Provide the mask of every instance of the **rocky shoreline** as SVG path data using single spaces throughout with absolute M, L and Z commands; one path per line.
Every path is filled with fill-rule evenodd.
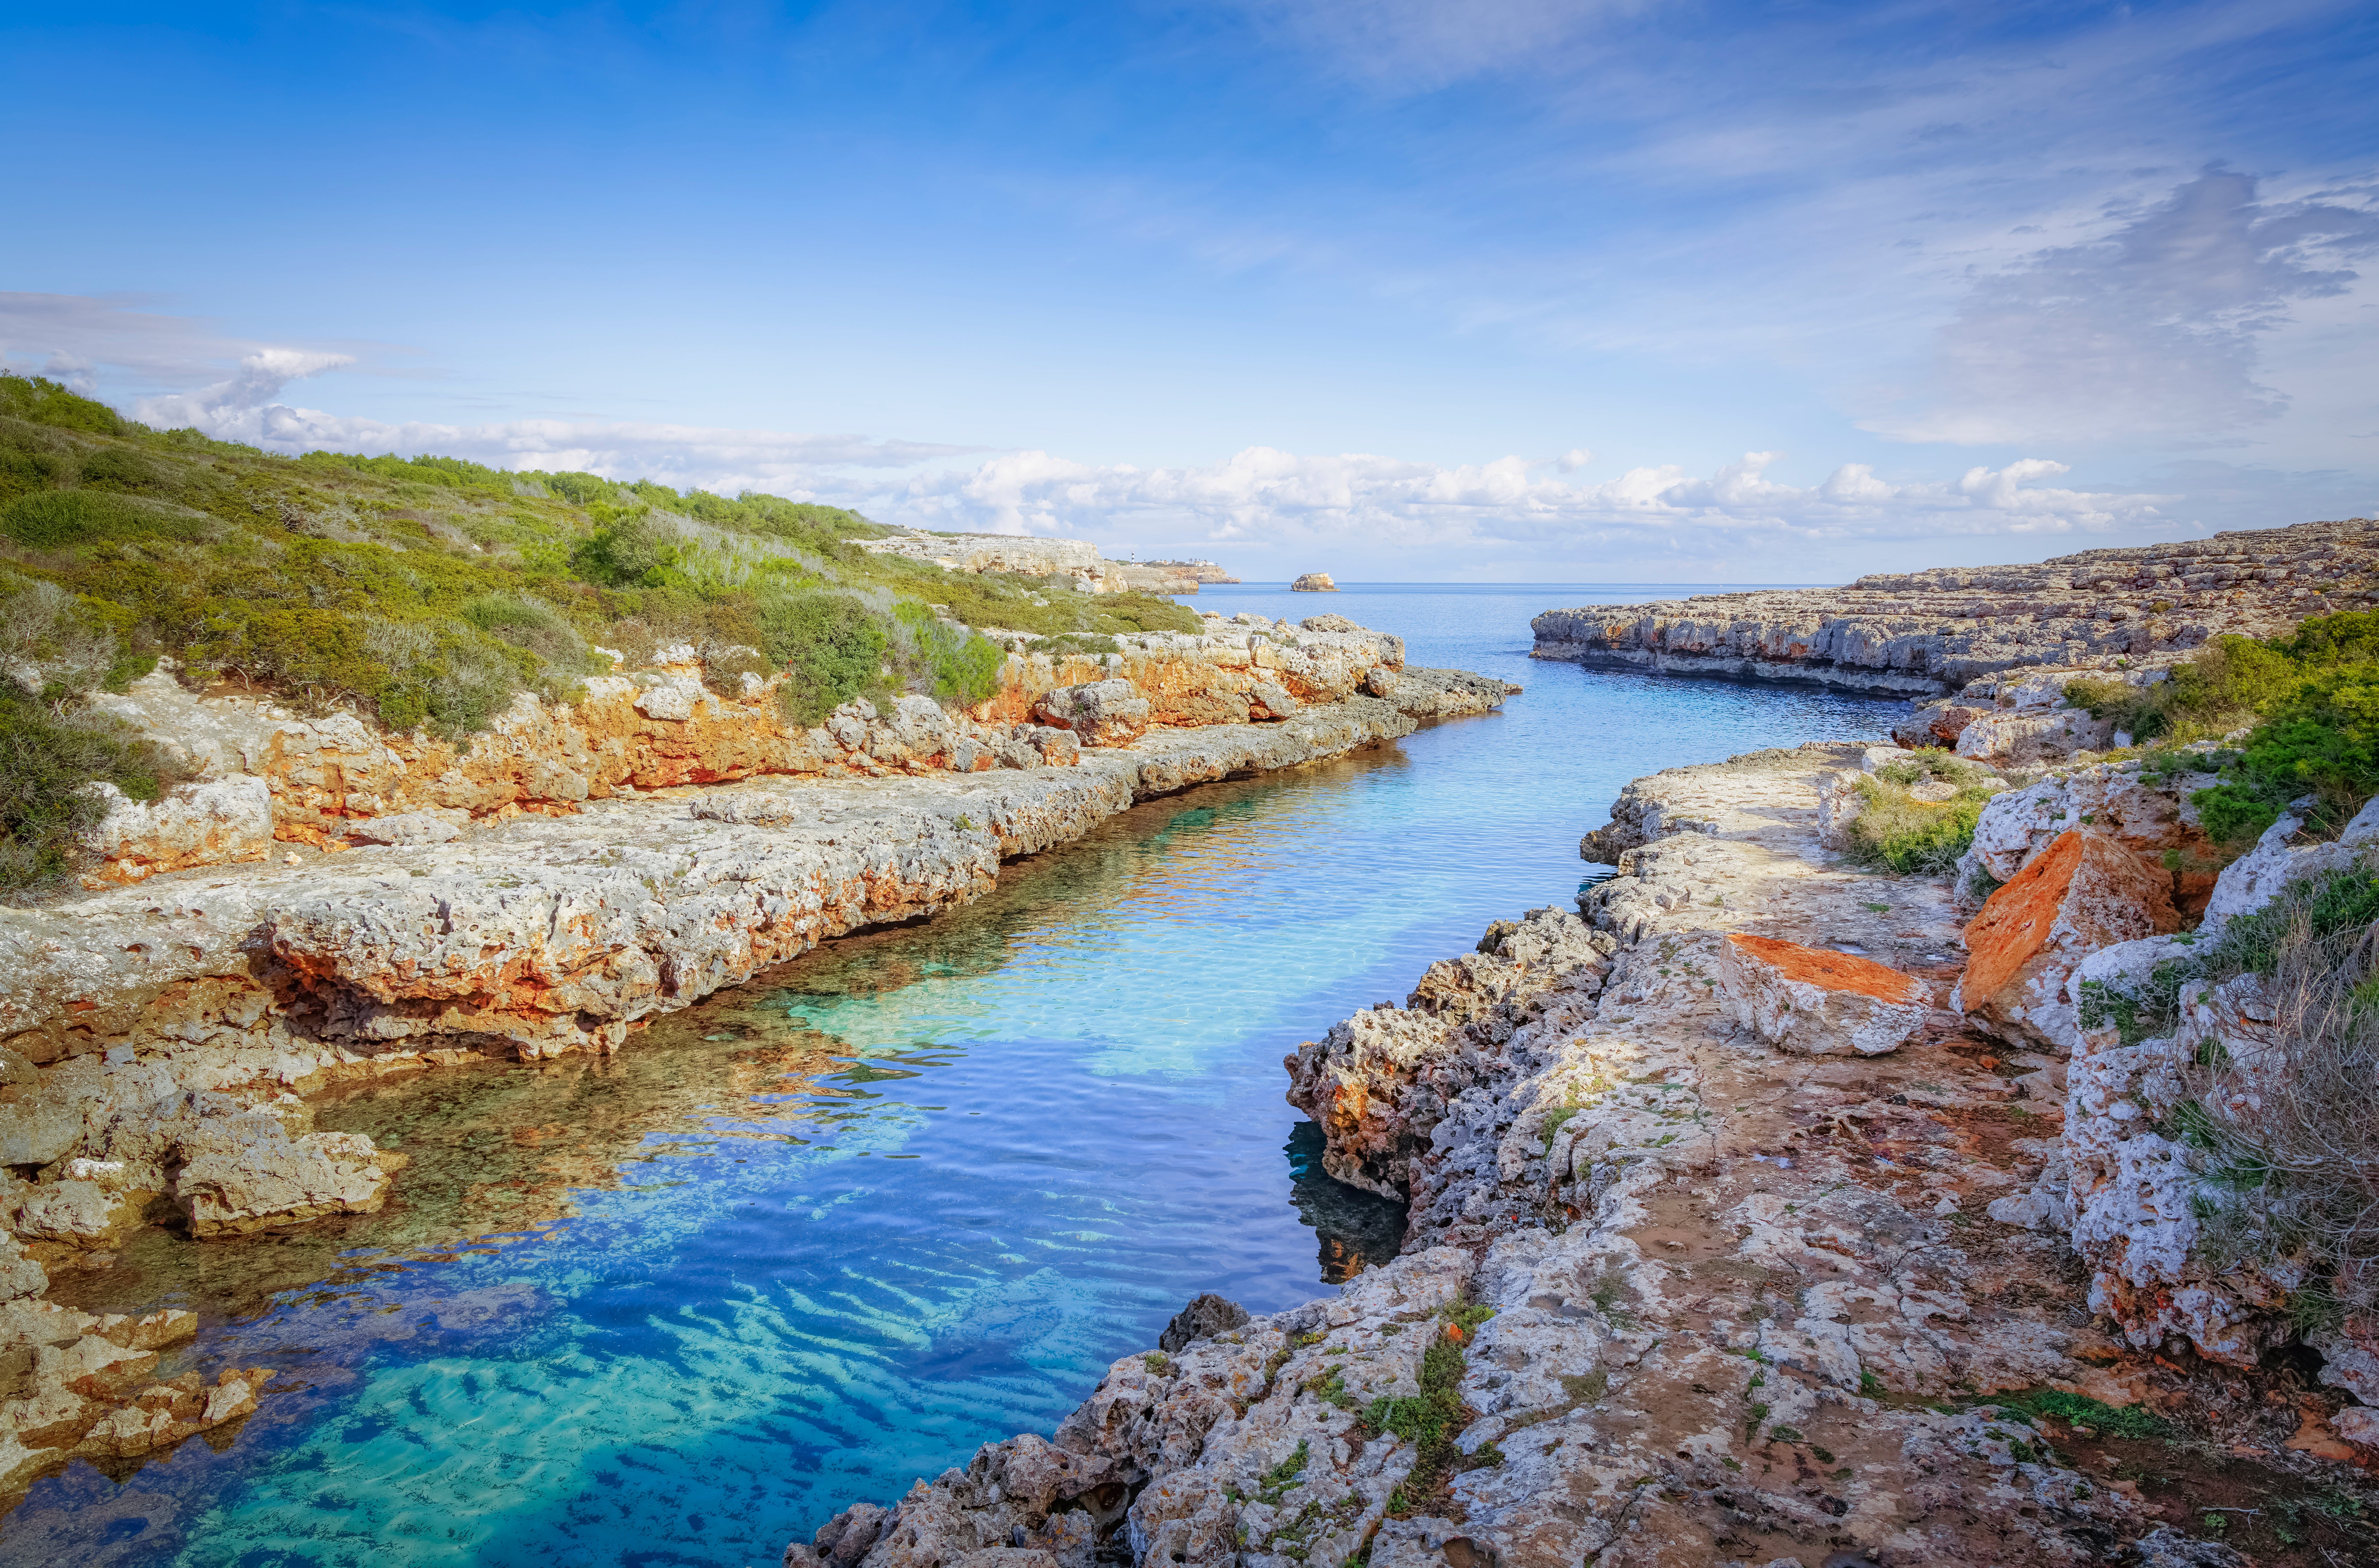
M 1110 655 L 1014 653 L 992 700 L 956 715 L 917 697 L 882 712 L 858 702 L 808 732 L 787 725 L 765 681 L 737 698 L 712 691 L 699 665 L 621 676 L 567 709 L 523 699 L 512 721 L 467 746 L 371 734 L 344 716 L 311 719 L 240 695 L 196 695 L 152 677 L 121 705 L 201 761 L 202 778 L 128 826 L 121 810 L 106 827 L 120 853 L 94 888 L 49 905 L 0 915 L 0 1347 L 24 1363 L 0 1398 L 0 1486 L 14 1491 L 77 1455 L 112 1462 L 152 1453 L 250 1413 L 271 1372 L 254 1368 L 210 1390 L 146 1382 L 162 1347 L 196 1331 L 189 1312 L 127 1321 L 79 1313 L 40 1298 L 55 1272 L 103 1267 L 133 1230 L 161 1224 L 199 1241 L 379 1209 L 403 1160 L 359 1134 L 314 1130 L 305 1096 L 341 1081 L 467 1063 L 616 1051 L 650 1021 L 799 956 L 827 937 L 957 908 L 991 889 L 1003 862 L 1069 841 L 1141 800 L 1342 755 L 1441 718 L 1491 711 L 1517 688 L 1463 672 L 1405 668 L 1400 643 L 1329 616 L 1298 626 L 1245 615 L 1193 637 L 1152 633 Z M 237 831 L 174 834 L 220 795 L 242 801 Z
M 2379 1326 L 2347 1321 L 2304 1337 L 2285 1307 L 2290 1282 L 2225 1265 L 2206 1221 L 2204 1164 L 2173 1139 L 2176 1067 L 2216 1043 L 2245 1052 L 2260 1026 L 2252 985 L 2186 996 L 2177 1034 L 2139 1043 L 2082 1003 L 2175 951 L 2182 876 L 2154 857 L 2199 838 L 2183 784 L 2088 759 L 1998 795 L 1954 879 L 1869 873 L 1837 855 L 1845 783 L 1907 757 L 1898 748 L 1813 743 L 1639 778 L 1582 851 L 1618 869 L 1578 903 L 1494 923 L 1473 952 L 1431 964 L 1403 1006 L 1364 1008 L 1288 1058 L 1289 1099 L 1322 1127 L 1334 1176 L 1409 1202 L 1406 1253 L 1308 1306 L 1255 1320 L 1214 1297 L 1190 1304 L 1156 1349 L 1122 1358 L 1056 1433 L 1001 1441 L 888 1506 L 859 1504 L 787 1549 L 788 1568 L 1085 1568 L 1101 1562 L 1475 1568 L 1479 1564 L 2102 1563 L 2241 1568 L 2226 1530 L 2307 1545 L 2303 1562 L 2371 1560 L 2361 1511 L 2379 1504 Z M 2376 810 L 2329 846 L 2292 843 L 2288 819 L 2192 899 L 2207 935 L 2315 874 L 2372 862 Z M 1974 920 L 1975 867 L 2006 885 Z
M 1649 604 L 1594 606 L 1545 611 L 1533 620 L 1534 657 L 1653 672 L 1803 681 L 1864 691 L 1933 698 L 2018 667 L 2126 667 L 2168 662 L 2222 633 L 2261 637 L 2286 633 L 2306 617 L 2372 607 L 2371 575 L 2379 566 L 2379 522 L 2356 519 L 2219 535 L 2195 542 L 2088 551 L 2035 564 L 1868 575 L 1842 587 L 1716 594 Z

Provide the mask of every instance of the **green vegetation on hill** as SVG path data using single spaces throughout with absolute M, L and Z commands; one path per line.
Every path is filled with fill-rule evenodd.
M 94 761 L 108 741 L 78 703 L 92 688 L 120 689 L 170 654 L 189 681 L 272 692 L 302 708 L 349 707 L 389 728 L 459 738 L 481 729 L 523 690 L 566 699 L 617 650 L 634 667 L 664 645 L 694 644 L 717 679 L 783 669 L 787 711 L 812 722 L 851 697 L 919 691 L 959 703 L 988 696 L 1002 656 L 970 626 L 1080 637 L 1198 627 L 1196 614 L 1157 595 L 1082 596 L 1065 582 L 949 573 L 931 563 L 864 551 L 846 541 L 890 532 L 844 510 L 749 493 L 734 498 L 575 473 L 512 473 L 447 457 L 277 456 L 187 430 L 154 431 L 45 379 L 0 375 L 0 610 L 10 665 L 0 723 L 15 770 L 0 785 L 0 887 L 54 874 L 89 804 L 78 784 L 105 776 L 133 792 L 147 763 Z
M 2240 749 L 2189 759 L 2190 765 L 2217 774 L 2215 783 L 2192 794 L 2209 836 L 2225 844 L 2252 841 L 2294 801 L 2311 796 L 2306 826 L 2316 833 L 2333 837 L 2379 790 L 2379 614 L 2347 612 L 2306 621 L 2289 636 L 2262 642 L 2236 636 L 2219 637 L 2164 681 L 2142 689 L 2116 682 L 2075 681 L 2068 689 L 2068 700 L 2134 734 L 2169 746 L 2250 730 Z

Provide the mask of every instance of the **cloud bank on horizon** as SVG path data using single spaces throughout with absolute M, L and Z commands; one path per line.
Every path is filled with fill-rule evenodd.
M 801 19 L 699 18 L 676 9 L 411 17 L 404 28 L 303 5 L 127 34 L 64 7 L 6 29 L 40 83 L 0 114 L 36 116 L 111 50 L 129 141 L 207 91 L 239 102 L 95 199 L 63 169 L 36 286 L 0 296 L 0 364 L 65 379 L 146 419 L 273 450 L 419 452 L 826 501 L 900 525 L 1087 536 L 1115 552 L 1219 554 L 1257 577 L 1325 565 L 1344 578 L 1810 580 L 2379 512 L 2379 294 L 2362 274 L 2379 244 L 2379 132 L 2366 115 L 2379 21 L 2326 0 L 1975 14 L 1927 4 L 1823 18 L 1723 6 L 1686 15 L 1622 0 L 1253 0 L 1191 9 L 827 6 Z M 214 211 L 246 113 L 284 123 L 280 211 Z M 305 181 L 407 137 L 375 181 Z

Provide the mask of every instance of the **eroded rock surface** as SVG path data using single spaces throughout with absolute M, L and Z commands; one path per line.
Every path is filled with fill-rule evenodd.
M 2079 1043 L 2077 973 L 2083 960 L 2096 949 L 2178 930 L 2169 874 L 2095 828 L 2075 827 L 2059 835 L 1989 897 L 1964 934 L 1970 962 L 1952 998 L 1952 1007 L 1982 1020 L 1995 1034 L 2070 1053 Z
M 1957 973 L 1958 912 L 1940 886 L 1843 869 L 1816 841 L 1817 778 L 1857 762 L 1859 747 L 1813 746 L 1666 773 L 1635 784 L 1618 877 L 1581 898 L 1588 930 L 1550 910 L 1491 929 L 1477 952 L 1434 965 L 1404 1007 L 1367 1008 L 1291 1058 L 1291 1097 L 1323 1125 L 1332 1171 L 1410 1199 L 1407 1254 L 1325 1299 L 1164 1356 L 1127 1357 L 1049 1441 L 1080 1478 L 996 1489 L 1003 1465 L 1053 1473 L 1031 1438 L 994 1446 L 887 1510 L 854 1509 L 787 1553 L 878 1568 L 1034 1553 L 1086 1567 L 1099 1550 L 1141 1564 L 1339 1562 L 1369 1545 L 1371 1562 L 1426 1568 L 1541 1565 L 2190 1562 L 2196 1548 L 2079 1437 L 2053 1443 L 1993 1394 L 2047 1388 L 2177 1410 L 2176 1379 L 2102 1332 L 2062 1235 L 1993 1217 L 2062 1173 L 2057 1104 L 2024 1110 L 1987 1043 L 1938 1011 L 1886 1055 L 1789 1054 L 1737 1022 L 1721 992 L 1720 966 L 1737 935 L 1867 961 L 1928 993 Z M 1425 1345 L 1460 1350 L 1451 1448 L 1427 1463 L 1395 1424 L 1428 1373 Z M 2320 1406 L 2221 1396 L 2189 1408 L 2226 1440 L 2280 1446 Z

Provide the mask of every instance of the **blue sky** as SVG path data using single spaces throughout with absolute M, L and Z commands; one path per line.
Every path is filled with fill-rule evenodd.
M 60 376 L 142 416 L 276 448 L 426 451 L 827 500 L 888 521 L 1085 536 L 1115 553 L 1213 555 L 1257 577 L 1322 567 L 1351 579 L 1837 581 L 1866 571 L 1999 561 L 2379 511 L 2379 11 L 2351 4 L 1685 6 L 1368 0 L 1077 6 L 63 6 L 19 2 L 0 24 L 13 230 L 0 296 L 0 357 Z

